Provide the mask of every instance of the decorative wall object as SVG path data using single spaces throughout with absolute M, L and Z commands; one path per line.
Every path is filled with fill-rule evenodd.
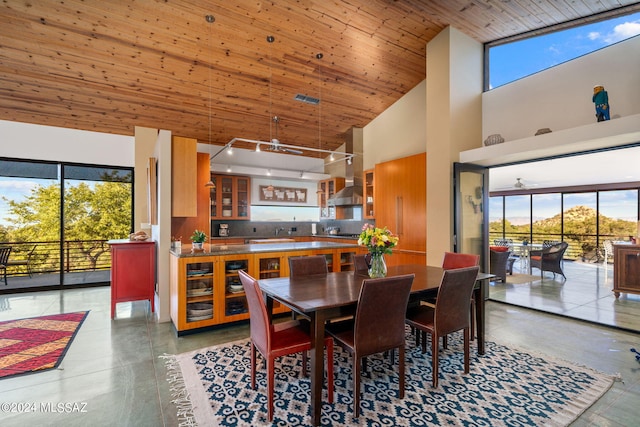
M 499 134 L 494 134 L 490 135 L 485 139 L 484 144 L 485 146 L 489 146 L 499 144 L 504 142 L 504 138 Z
M 307 199 L 307 188 L 277 187 L 270 185 L 259 185 L 259 193 L 260 201 L 272 201 L 296 203 L 306 203 Z
M 552 132 L 550 128 L 540 128 L 542 129 L 538 129 L 534 136 L 542 135 L 543 134 L 550 133 Z

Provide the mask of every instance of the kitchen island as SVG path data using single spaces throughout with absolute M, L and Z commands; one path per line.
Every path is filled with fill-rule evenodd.
M 245 295 L 238 274 L 238 270 L 244 270 L 257 279 L 289 276 L 288 259 L 293 256 L 324 255 L 327 259 L 329 271 L 353 270 L 353 254 L 366 252 L 366 248 L 350 242 L 306 241 L 308 242 L 288 242 L 220 245 L 205 243 L 203 251 L 195 251 L 189 246 L 170 250 L 170 314 L 178 335 L 201 328 L 245 320 L 249 318 Z M 276 305 L 273 313 L 282 313 L 287 311 L 287 307 Z

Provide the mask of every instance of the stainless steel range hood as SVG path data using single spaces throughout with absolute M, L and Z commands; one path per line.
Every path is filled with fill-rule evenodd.
M 362 139 L 362 128 L 352 128 L 347 134 L 345 145 L 345 152 L 349 154 L 355 154 L 350 164 L 345 161 L 345 188 L 339 191 L 332 197 L 328 199 L 327 204 L 330 206 L 351 206 L 362 205 L 363 199 L 363 195 L 362 178 L 363 174 L 362 157 L 362 148 L 363 144 Z

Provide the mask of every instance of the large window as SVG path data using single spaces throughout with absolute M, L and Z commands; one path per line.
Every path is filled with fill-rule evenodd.
M 545 240 L 552 241 L 557 241 L 562 240 L 561 235 L 562 229 L 556 226 L 561 222 L 562 209 L 560 193 L 550 193 L 548 194 L 538 194 L 532 195 L 532 229 L 533 241 L 537 243 L 544 243 Z
M 505 214 L 505 237 L 518 241 L 530 240 L 531 224 L 531 205 L 530 196 L 526 195 L 518 195 L 516 196 L 508 196 L 504 198 Z
M 640 189 L 624 189 L 622 190 L 604 190 L 589 192 L 544 193 L 512 196 L 494 196 L 489 199 L 490 216 L 489 235 L 490 241 L 497 239 L 510 238 L 516 241 L 528 240 L 539 244 L 545 241 L 566 241 L 570 246 L 565 254 L 565 258 L 590 262 L 598 262 L 602 260 L 602 249 L 604 240 L 628 241 L 637 234 L 640 217 Z
M 487 45 L 486 55 L 488 78 L 488 90 L 495 88 L 584 55 L 618 42 L 640 34 L 640 12 L 631 14 L 541 35 L 521 39 L 503 44 L 499 41 Z
M 108 282 L 111 262 L 107 240 L 126 238 L 132 230 L 133 169 L 5 159 L 0 159 L 0 186 L 3 190 L 0 199 L 0 245 L 11 246 L 10 260 L 19 261 L 9 268 L 8 290 Z

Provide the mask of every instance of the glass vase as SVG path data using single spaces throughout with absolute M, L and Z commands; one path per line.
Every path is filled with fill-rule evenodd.
M 370 266 L 368 273 L 370 278 L 375 278 L 386 277 L 387 273 L 387 268 L 384 257 L 384 253 L 371 253 L 371 257 Z

